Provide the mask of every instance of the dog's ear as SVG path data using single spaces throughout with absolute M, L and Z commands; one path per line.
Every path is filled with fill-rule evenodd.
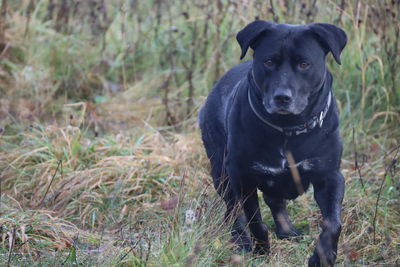
M 271 28 L 274 24 L 275 23 L 267 21 L 259 20 L 255 20 L 244 28 L 237 34 L 236 38 L 241 48 L 242 52 L 240 58 L 241 60 L 246 54 L 249 46 L 254 49 L 253 45 L 256 40 L 260 35 L 262 33 Z
M 340 55 L 347 42 L 347 38 L 346 34 L 343 30 L 336 26 L 331 24 L 319 23 L 309 24 L 311 30 L 316 36 L 317 38 L 323 46 L 326 51 L 326 53 L 330 51 L 332 54 L 335 60 L 339 65 L 341 64 Z

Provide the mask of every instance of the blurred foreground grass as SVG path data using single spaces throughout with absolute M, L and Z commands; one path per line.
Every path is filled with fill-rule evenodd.
M 338 66 L 329 59 L 328 63 L 334 75 L 334 90 L 340 108 L 345 149 L 342 169 L 346 179 L 342 234 L 339 248 L 338 265 L 400 265 L 400 217 L 398 157 L 399 149 L 399 54 L 399 1 L 393 1 L 205 1 L 195 3 L 187 1 L 80 0 L 25 0 L 3 1 L 0 30 L 0 264 L 15 266 L 71 265 L 128 266 L 292 266 L 305 265 L 319 230 L 320 215 L 310 192 L 289 204 L 289 212 L 295 224 L 305 235 L 297 242 L 277 240 L 271 233 L 272 250 L 270 256 L 237 255 L 229 242 L 229 227 L 222 224 L 224 205 L 214 192 L 209 176 L 208 161 L 203 150 L 196 123 L 196 113 L 217 78 L 239 61 L 239 48 L 234 38 L 237 31 L 256 17 L 288 23 L 327 22 L 337 24 L 346 30 L 350 39 L 342 57 L 342 66 Z M 264 221 L 273 229 L 270 212 L 263 206 Z

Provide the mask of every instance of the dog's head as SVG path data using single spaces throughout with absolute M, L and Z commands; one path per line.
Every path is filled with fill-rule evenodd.
M 336 61 L 340 65 L 340 54 L 347 41 L 346 33 L 335 25 L 319 23 L 304 25 L 277 24 L 272 22 L 257 20 L 248 25 L 237 34 L 237 40 L 242 49 L 241 60 L 250 46 L 254 50 L 253 73 L 255 81 L 261 91 L 264 106 L 269 114 L 300 114 L 308 104 L 310 96 L 319 91 L 325 80 L 326 71 L 325 58 L 330 51 Z

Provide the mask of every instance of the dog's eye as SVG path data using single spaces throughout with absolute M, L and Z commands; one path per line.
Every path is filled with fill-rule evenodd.
M 298 65 L 300 69 L 304 69 L 308 68 L 310 64 L 309 64 L 305 62 L 302 62 Z
M 264 62 L 264 64 L 265 66 L 270 68 L 276 65 L 275 64 L 272 60 L 268 60 Z

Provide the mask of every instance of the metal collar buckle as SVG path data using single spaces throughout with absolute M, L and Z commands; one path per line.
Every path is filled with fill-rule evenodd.
M 320 128 L 321 128 L 324 120 L 324 112 L 323 110 L 320 114 L 318 123 L 319 127 Z

